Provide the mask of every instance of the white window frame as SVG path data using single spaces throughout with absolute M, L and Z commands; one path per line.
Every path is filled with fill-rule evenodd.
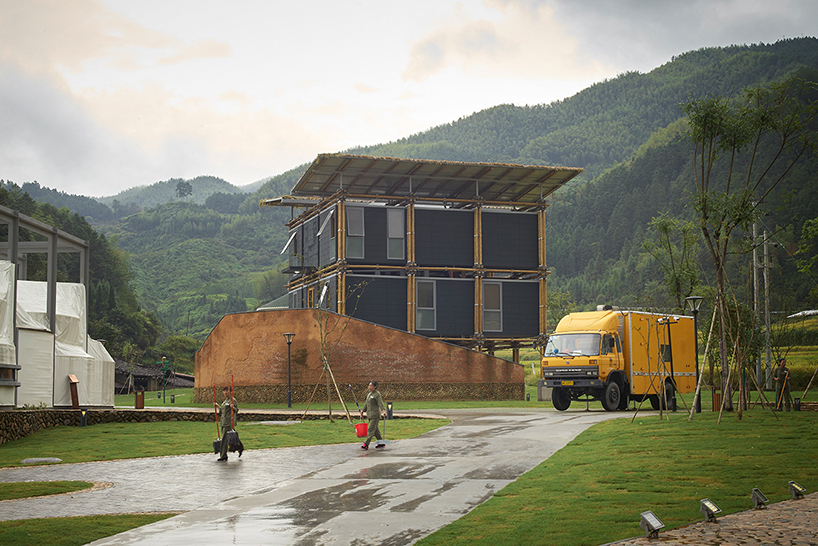
M 387 210 L 387 259 L 394 260 L 405 260 L 405 213 L 403 208 L 391 208 Z M 392 242 L 400 240 L 400 255 L 394 255 L 391 253 L 392 249 Z M 398 224 L 393 226 L 393 224 Z
M 429 279 L 418 278 L 416 281 L 416 330 L 437 331 L 436 320 L 436 281 Z M 425 284 L 431 285 L 432 289 L 432 307 L 421 307 L 417 297 L 420 291 L 420 285 Z M 421 317 L 421 312 L 430 313 L 432 317 L 433 328 L 426 328 L 421 326 L 422 321 Z
M 361 259 L 365 259 L 365 216 L 363 207 L 348 207 L 346 210 L 347 222 L 346 231 L 347 247 L 346 258 Z M 349 251 L 350 249 L 350 240 L 360 241 L 360 255 L 351 255 Z M 360 228 L 358 233 L 358 226 L 353 224 L 353 217 L 358 216 L 360 220 Z
M 483 332 L 503 332 L 503 289 L 503 283 L 494 281 L 483 281 Z M 486 305 L 486 288 L 491 286 L 492 287 L 496 286 L 499 291 L 499 308 L 488 308 Z M 499 329 L 487 328 L 486 326 L 489 322 L 486 318 L 490 316 L 499 321 Z

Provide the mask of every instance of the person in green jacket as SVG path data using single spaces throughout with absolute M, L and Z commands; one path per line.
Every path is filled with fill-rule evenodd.
M 367 397 L 364 405 L 364 409 L 360 410 L 360 415 L 362 419 L 365 411 L 369 419 L 368 430 L 368 436 L 360 449 L 368 450 L 373 437 L 378 440 L 375 447 L 380 448 L 384 447 L 383 439 L 379 430 L 379 421 L 381 416 L 386 417 L 386 411 L 381 394 L 377 391 L 378 382 L 374 380 L 369 383 Z
M 227 434 L 232 428 L 237 419 L 237 414 L 239 410 L 235 398 L 231 397 L 229 387 L 225 386 L 223 389 L 223 393 L 225 400 L 220 406 L 214 403 L 219 410 L 219 420 L 221 428 L 220 458 L 216 461 L 227 461 L 228 443 L 226 438 Z

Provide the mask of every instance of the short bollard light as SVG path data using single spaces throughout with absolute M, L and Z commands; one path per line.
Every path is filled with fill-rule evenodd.
M 392 420 L 393 418 L 393 404 L 392 402 L 388 402 L 386 403 L 387 415 L 387 420 Z
M 646 537 L 651 538 L 657 538 L 660 529 L 664 528 L 664 525 L 652 511 L 649 510 L 641 513 L 641 517 L 640 526 L 646 534 Z
M 768 498 L 757 488 L 753 488 L 751 498 L 754 505 L 754 509 L 759 509 L 766 508 L 766 506 L 769 502 Z
M 711 522 L 717 522 L 716 514 L 721 513 L 721 509 L 712 502 L 709 498 L 704 498 L 706 499 L 701 499 L 701 506 L 700 511 L 704 516 L 706 521 Z
M 175 403 L 175 395 L 172 394 L 170 397 L 171 401 L 171 403 Z
M 81 426 L 83 427 L 87 426 L 87 409 L 81 409 Z
M 798 484 L 794 481 L 789 481 L 789 491 L 792 495 L 792 499 L 797 499 L 802 498 L 805 493 L 806 493 L 806 489 Z

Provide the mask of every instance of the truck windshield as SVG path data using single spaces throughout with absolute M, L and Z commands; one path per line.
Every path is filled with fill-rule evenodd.
M 549 336 L 545 351 L 545 356 L 559 355 L 584 356 L 595 356 L 599 355 L 600 347 L 600 334 L 560 334 Z

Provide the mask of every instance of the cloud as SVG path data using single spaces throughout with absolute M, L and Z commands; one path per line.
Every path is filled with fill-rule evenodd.
M 413 44 L 402 77 L 406 81 L 424 82 L 431 77 L 451 69 L 456 69 L 480 78 L 557 79 L 586 79 L 613 75 L 613 69 L 579 54 L 578 46 L 569 26 L 554 19 L 554 11 L 547 2 L 497 1 L 486 3 L 482 17 L 476 18 L 459 9 L 449 18 L 441 21 L 436 30 Z
M 211 39 L 205 39 L 184 47 L 177 53 L 166 57 L 160 58 L 157 64 L 164 65 L 168 65 L 179 64 L 191 60 L 203 58 L 227 58 L 231 56 L 231 47 L 228 43 Z

